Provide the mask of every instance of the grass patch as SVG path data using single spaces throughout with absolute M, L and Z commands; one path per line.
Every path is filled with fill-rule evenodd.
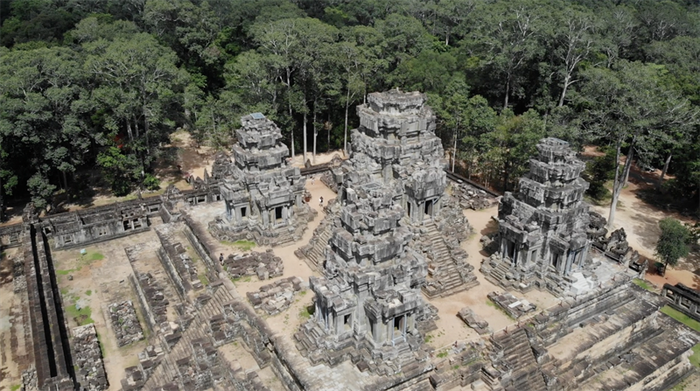
M 696 331 L 700 332 L 700 322 L 695 320 L 675 309 L 671 308 L 671 307 L 667 305 L 659 310 L 663 313 L 682 323 Z
M 81 260 L 88 261 L 96 261 L 103 260 L 105 256 L 101 253 L 97 252 L 88 252 L 87 254 L 83 255 L 81 255 Z
M 428 334 L 425 337 L 425 343 L 430 343 L 433 339 L 434 337 L 432 335 Z
M 74 319 L 79 326 L 85 325 L 90 323 L 94 323 L 94 321 L 91 317 L 91 307 L 87 306 L 78 309 L 74 303 L 73 305 L 66 307 L 66 311 L 69 316 Z
M 299 314 L 299 317 L 302 319 L 307 320 L 305 319 L 310 319 L 312 314 L 313 314 L 313 307 L 307 307 L 306 306 L 302 308 Z
M 11 385 L 10 388 L 11 391 L 16 391 L 20 389 L 21 387 L 20 383 L 15 385 Z
M 77 270 L 75 269 L 69 269 L 65 270 L 55 270 L 55 273 L 59 275 L 67 275 Z
M 206 275 L 202 274 L 199 274 L 198 277 L 200 281 L 203 286 L 207 286 L 209 285 L 209 281 Z
M 509 314 L 501 307 L 488 298 L 486 301 L 486 304 L 496 309 L 506 316 L 507 317 L 512 320 L 515 321 L 516 319 L 514 318 Z
M 700 368 L 700 343 L 698 343 L 692 348 L 693 354 L 689 358 L 690 363 L 697 368 Z
M 654 290 L 652 286 L 647 283 L 647 281 L 638 278 L 634 278 L 632 281 L 635 285 L 639 286 L 639 287 L 648 291 L 654 292 Z
M 239 240 L 234 242 L 226 241 L 221 241 L 222 244 L 235 247 L 240 250 L 245 252 L 250 250 L 256 246 L 256 243 L 252 241 L 244 240 Z
M 88 296 L 91 296 L 92 292 L 91 290 L 88 290 L 84 293 Z
M 444 358 L 448 356 L 448 351 L 443 351 L 437 354 L 438 359 L 439 358 Z
M 307 290 L 303 290 L 299 292 L 300 297 L 301 296 L 305 296 L 307 294 Z

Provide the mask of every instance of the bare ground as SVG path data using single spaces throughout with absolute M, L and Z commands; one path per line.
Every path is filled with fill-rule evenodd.
M 628 184 L 622 191 L 619 200 L 614 223 L 614 229 L 624 228 L 630 245 L 639 252 L 640 256 L 648 259 L 651 266 L 655 261 L 654 250 L 660 234 L 658 223 L 663 218 L 672 217 L 686 223 L 694 224 L 697 220 L 681 214 L 671 209 L 670 205 L 659 207 L 646 202 L 645 198 L 657 191 L 656 186 L 661 171 L 643 172 L 633 164 Z M 686 259 L 681 259 L 676 267 L 668 267 L 665 278 L 653 272 L 647 273 L 646 278 L 660 289 L 664 283 L 675 284 L 679 282 L 695 289 L 700 289 L 700 276 L 693 273 L 700 268 L 700 254 L 697 246 L 693 246 L 693 251 Z M 609 200 L 606 205 L 593 205 L 592 209 L 607 218 L 609 214 Z M 584 153 L 584 157 L 598 156 L 602 154 L 589 146 Z

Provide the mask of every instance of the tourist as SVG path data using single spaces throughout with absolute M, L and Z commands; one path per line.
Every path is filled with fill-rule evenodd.
M 323 204 L 323 197 L 321 196 L 320 199 L 319 204 L 322 208 Z
M 224 257 L 223 253 L 221 253 L 219 258 L 220 264 L 223 264 L 224 258 Z

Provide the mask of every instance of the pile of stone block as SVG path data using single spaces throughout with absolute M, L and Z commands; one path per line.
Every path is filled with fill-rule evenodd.
M 483 190 L 477 188 L 467 183 L 459 183 L 452 186 L 453 192 L 452 194 L 458 202 L 461 209 L 467 209 L 480 210 L 492 207 L 498 203 L 497 198 Z
M 129 300 L 110 304 L 108 308 L 109 308 L 110 317 L 113 330 L 117 338 L 118 346 L 122 347 L 143 339 L 144 337 L 143 331 L 140 323 L 137 317 L 132 301 Z
M 138 273 L 138 282 L 144 292 L 145 298 L 156 324 L 166 321 L 167 308 L 169 304 L 169 300 L 165 297 L 163 289 L 155 278 L 149 273 Z
M 457 316 L 465 322 L 468 326 L 476 331 L 481 335 L 491 333 L 492 331 L 487 322 L 476 314 L 468 307 L 464 307 L 458 312 Z
M 245 276 L 257 276 L 261 281 L 283 275 L 284 266 L 281 258 L 275 256 L 271 249 L 265 252 L 252 252 L 240 255 L 229 255 L 223 262 L 223 266 L 228 272 L 231 278 L 237 278 Z
M 274 315 L 286 310 L 293 302 L 295 294 L 305 289 L 306 287 L 301 278 L 295 276 L 279 280 L 274 283 L 262 286 L 258 292 L 248 292 L 247 297 L 255 309 L 263 311 L 270 315 Z
M 489 299 L 503 309 L 507 314 L 516 319 L 520 318 L 522 316 L 535 311 L 537 307 L 526 300 L 517 298 L 509 292 L 502 293 L 496 292 L 492 292 L 487 295 Z
M 72 329 L 73 340 L 71 345 L 73 349 L 73 360 L 76 370 L 76 377 L 81 386 L 80 390 L 93 391 L 107 390 L 109 386 L 103 363 L 99 342 L 94 324 L 77 327 Z
M 36 369 L 33 365 L 28 369 L 23 371 L 21 376 L 22 380 L 22 385 L 20 391 L 39 391 L 37 380 L 37 374 Z

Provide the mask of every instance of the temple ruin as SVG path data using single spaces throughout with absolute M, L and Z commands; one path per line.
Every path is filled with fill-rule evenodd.
M 319 168 L 295 169 L 287 164 L 275 124 L 258 115 L 245 116 L 233 158 L 219 153 L 211 175 L 190 179 L 190 191 L 169 187 L 162 195 L 42 217 L 29 204 L 20 224 L 0 226 L 1 261 L 11 263 L 12 301 L 11 354 L 21 368 L 21 391 L 108 389 L 160 391 L 251 390 L 258 391 L 443 390 L 668 390 L 688 379 L 699 379 L 689 358 L 700 341 L 700 334 L 659 310 L 665 305 L 700 320 L 700 296 L 692 287 L 665 285 L 659 295 L 631 283 L 642 268 L 622 229 L 608 234 L 602 216 L 590 213 L 581 196 L 587 185 L 579 176 L 584 167 L 564 141 L 544 138 L 518 191 L 503 196 L 498 213 L 499 229 L 494 239 L 496 253 L 475 272 L 467 262 L 464 242 L 471 229 L 462 208 L 488 208 L 495 195 L 443 170 L 442 147 L 433 132 L 435 119 L 422 94 L 391 91 L 368 95 L 368 103 L 357 108 L 362 125 L 353 131 L 352 158 Z M 324 204 L 326 215 L 309 243 L 296 243 L 313 214 L 303 200 L 306 174 L 322 172 L 339 196 Z M 271 244 L 287 241 L 286 251 L 302 246 L 292 264 L 278 249 L 222 251 L 222 241 L 245 238 Z M 106 321 L 79 327 L 69 308 L 79 294 Z M 81 249 L 89 245 L 107 255 L 98 274 L 84 261 Z M 487 292 L 472 290 L 479 272 L 500 286 Z M 90 293 L 68 289 L 81 278 L 85 281 L 100 277 Z M 303 266 L 308 275 L 287 275 L 290 269 Z M 428 340 L 446 332 L 449 336 L 438 344 Z M 129 367 L 114 370 L 112 356 Z M 58 271 L 57 264 L 76 268 Z
M 520 180 L 519 190 L 515 193 L 505 192 L 499 207 L 499 229 L 497 237 L 497 253 L 482 263 L 481 271 L 490 279 L 501 286 L 525 291 L 532 288 L 547 289 L 556 294 L 565 292 L 578 279 L 573 275 L 580 272 L 586 260 L 590 243 L 586 235 L 589 223 L 589 207 L 583 200 L 583 195 L 589 185 L 580 176 L 585 167 L 565 141 L 553 138 L 545 138 L 537 145 L 538 157 L 530 160 L 530 173 Z
M 444 170 L 444 151 L 440 140 L 434 133 L 436 120 L 433 111 L 425 104 L 426 96 L 417 92 L 405 93 L 395 89 L 387 92 L 369 94 L 367 104 L 358 106 L 357 111 L 360 121 L 360 127 L 352 131 L 352 154 L 350 159 L 340 166 L 331 168 L 333 188 L 338 189 L 339 204 L 329 206 L 329 215 L 316 231 L 309 244 L 298 251 L 297 255 L 307 260 L 312 267 L 320 271 L 326 258 L 324 254 L 333 233 L 342 224 L 338 221 L 342 204 L 347 203 L 350 195 L 364 186 L 383 187 L 385 192 L 391 195 L 391 200 L 386 200 L 387 204 L 400 206 L 403 214 L 400 218 L 403 225 L 414 234 L 407 246 L 425 256 L 428 261 L 428 274 L 422 290 L 430 297 L 440 297 L 466 290 L 478 284 L 471 265 L 466 262 L 467 255 L 458 244 L 466 238 L 471 229 L 459 208 L 459 202 L 446 194 L 447 179 Z
M 289 155 L 289 149 L 281 142 L 282 136 L 280 129 L 270 120 L 260 113 L 254 113 L 241 118 L 242 128 L 236 130 L 237 143 L 232 147 L 233 163 L 217 160 L 213 169 L 217 178 L 222 177 L 219 187 L 225 204 L 225 212 L 221 218 L 209 225 L 212 235 L 222 240 L 236 241 L 242 239 L 250 239 L 261 245 L 279 245 L 300 239 L 308 223 L 314 216 L 314 212 L 303 202 L 305 178 L 300 175 L 299 169 L 288 165 L 286 160 Z

